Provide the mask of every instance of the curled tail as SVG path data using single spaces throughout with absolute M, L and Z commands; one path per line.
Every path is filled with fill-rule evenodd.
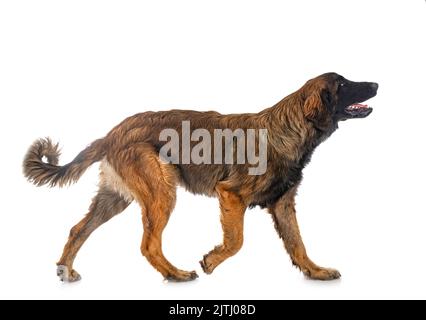
M 38 186 L 46 185 L 47 183 L 50 187 L 57 186 L 62 187 L 62 186 L 76 182 L 82 175 L 89 166 L 103 158 L 105 154 L 104 145 L 104 140 L 100 139 L 95 141 L 85 149 L 78 154 L 73 161 L 63 166 L 59 166 L 58 163 L 60 152 L 58 144 L 53 144 L 50 138 L 44 138 L 36 141 L 32 144 L 24 158 L 23 167 L 23 171 L 24 175 L 29 181 Z M 44 158 L 48 161 L 44 162 Z

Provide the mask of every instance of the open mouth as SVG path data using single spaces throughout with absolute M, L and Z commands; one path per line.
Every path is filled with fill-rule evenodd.
M 362 118 L 366 117 L 371 113 L 373 109 L 367 105 L 365 104 L 355 103 L 345 108 L 345 114 L 349 116 L 351 118 Z

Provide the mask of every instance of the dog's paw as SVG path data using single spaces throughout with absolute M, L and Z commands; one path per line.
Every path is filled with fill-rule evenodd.
M 339 279 L 341 276 L 340 272 L 337 270 L 329 268 L 320 268 L 320 267 L 313 270 L 304 270 L 303 272 L 308 278 L 316 280 L 325 280 L 323 281 Z
M 80 280 L 81 280 L 81 276 L 76 271 L 72 269 L 70 270 L 67 266 L 63 265 L 58 265 L 57 268 L 57 275 L 60 279 L 60 281 L 65 282 L 76 282 Z
M 194 271 L 189 272 L 180 270 L 175 274 L 166 276 L 165 279 L 166 281 L 175 282 L 183 282 L 190 281 L 194 280 L 198 278 L 198 274 Z
M 214 266 L 207 261 L 209 255 L 207 254 L 208 255 L 204 255 L 202 260 L 200 261 L 199 262 L 203 271 L 207 274 L 211 274 L 214 270 Z

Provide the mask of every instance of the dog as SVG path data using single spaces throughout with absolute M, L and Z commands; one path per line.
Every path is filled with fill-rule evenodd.
M 373 109 L 361 103 L 375 96 L 379 85 L 373 82 L 352 82 L 335 73 L 327 73 L 310 80 L 298 90 L 283 99 L 273 106 L 257 113 L 223 115 L 214 111 L 204 112 L 177 110 L 139 113 L 126 119 L 115 127 L 103 138 L 95 141 L 77 155 L 74 160 L 63 166 L 58 165 L 59 149 L 49 138 L 39 139 L 32 144 L 24 158 L 23 171 L 26 178 L 36 185 L 63 186 L 77 181 L 89 166 L 101 161 L 99 191 L 93 199 L 87 215 L 71 229 L 68 241 L 57 264 L 57 273 L 61 280 L 71 282 L 80 280 L 80 276 L 73 268 L 73 263 L 80 248 L 94 230 L 127 208 L 135 199 L 141 207 L 144 232 L 140 250 L 147 259 L 166 279 L 174 281 L 189 281 L 198 277 L 195 271 L 189 272 L 178 269 L 165 258 L 162 249 L 162 235 L 175 204 L 177 186 L 182 186 L 192 193 L 216 197 L 219 201 L 223 231 L 223 243 L 204 256 L 200 262 L 203 271 L 209 275 L 221 263 L 238 252 L 243 243 L 243 222 L 246 209 L 257 206 L 264 208 L 271 214 L 277 231 L 293 263 L 310 279 L 329 280 L 340 278 L 338 270 L 318 266 L 308 258 L 297 224 L 295 206 L 295 195 L 302 178 L 302 170 L 310 160 L 314 149 L 336 130 L 340 121 L 357 118 L 366 118 Z M 169 140 L 161 139 L 162 131 L 172 129 L 180 135 L 184 134 L 182 124 L 186 121 L 190 122 L 190 133 L 200 128 L 206 134 L 218 129 L 243 130 L 253 129 L 266 131 L 267 166 L 262 174 L 248 174 L 249 164 L 234 161 L 222 163 L 183 161 L 164 161 L 159 153 Z M 260 142 L 259 131 L 254 137 Z M 177 157 L 184 157 L 181 149 Z M 254 150 L 260 152 L 260 145 Z

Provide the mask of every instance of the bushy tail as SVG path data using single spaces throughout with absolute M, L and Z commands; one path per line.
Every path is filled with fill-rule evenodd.
M 53 143 L 50 138 L 44 138 L 36 141 L 32 144 L 24 158 L 23 167 L 23 171 L 24 175 L 29 181 L 38 186 L 46 185 L 47 183 L 50 187 L 57 186 L 62 187 L 62 186 L 76 182 L 82 175 L 89 166 L 96 162 L 101 160 L 105 155 L 103 139 L 96 140 L 84 150 L 79 153 L 73 161 L 63 166 L 58 166 L 60 151 L 58 145 Z M 44 162 L 44 158 L 48 161 Z

